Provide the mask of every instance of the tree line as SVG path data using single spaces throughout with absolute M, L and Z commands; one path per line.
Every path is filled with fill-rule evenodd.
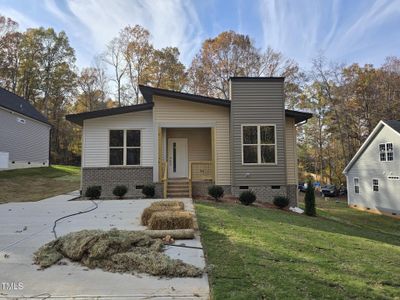
M 180 61 L 180 53 L 177 47 L 156 48 L 151 42 L 151 33 L 139 25 L 125 27 L 106 45 L 104 52 L 96 55 L 91 66 L 78 69 L 74 51 L 65 32 L 57 32 L 51 28 L 31 28 L 21 32 L 16 22 L 4 16 L 0 16 L 0 86 L 9 90 L 27 99 L 48 118 L 53 127 L 51 138 L 51 162 L 71 163 L 80 159 L 80 128 L 65 121 L 65 114 L 89 111 L 119 106 L 138 104 L 143 101 L 137 86 L 141 84 L 225 99 L 229 98 L 228 88 L 229 76 L 286 76 L 285 92 L 287 108 L 307 110 L 314 113 L 314 117 L 299 129 L 299 163 L 302 170 L 325 176 L 335 183 L 343 183 L 342 170 L 346 164 L 380 119 L 399 119 L 398 107 L 400 100 L 400 58 L 388 57 L 383 65 L 377 68 L 369 64 L 362 66 L 357 64 L 343 65 L 329 63 L 321 54 L 314 59 L 310 70 L 302 70 L 294 60 L 271 48 L 259 49 L 249 36 L 231 31 L 223 32 L 213 38 L 206 39 L 188 67 Z

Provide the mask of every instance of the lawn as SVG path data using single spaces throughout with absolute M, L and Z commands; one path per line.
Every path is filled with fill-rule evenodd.
M 1 171 L 0 174 L 0 203 L 13 202 L 36 201 L 49 197 L 79 189 L 80 183 L 80 167 L 54 165 L 49 167 L 45 167 L 24 169 Z
M 210 268 L 209 274 L 213 299 L 382 299 L 400 299 L 400 221 L 389 217 L 375 215 L 347 208 L 344 202 L 318 200 L 318 217 L 309 217 L 273 209 L 250 207 L 236 204 L 205 202 L 198 201 L 195 205 L 207 261 Z

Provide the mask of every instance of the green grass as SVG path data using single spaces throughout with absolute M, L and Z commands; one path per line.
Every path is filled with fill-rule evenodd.
M 13 202 L 35 201 L 67 192 L 79 189 L 80 183 L 80 167 L 54 165 L 49 167 L 45 167 L 24 169 L 1 171 L 0 174 L 0 186 L 2 187 L 0 190 L 0 203 Z
M 195 205 L 208 265 L 210 269 L 209 274 L 213 299 L 400 299 L 400 221 L 388 217 L 370 214 L 350 209 L 343 202 L 337 203 L 333 200 L 325 201 L 318 201 L 318 217 L 309 217 L 272 209 L 249 207 L 237 204 L 198 202 Z

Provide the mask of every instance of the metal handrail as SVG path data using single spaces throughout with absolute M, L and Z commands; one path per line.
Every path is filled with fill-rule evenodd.
M 167 198 L 167 194 L 168 178 L 168 168 L 167 161 L 165 161 L 161 164 L 163 164 L 163 175 L 162 179 L 163 185 L 163 192 L 164 198 Z

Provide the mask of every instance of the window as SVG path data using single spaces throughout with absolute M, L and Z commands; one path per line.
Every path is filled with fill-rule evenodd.
M 393 161 L 394 159 L 393 148 L 393 144 L 391 143 L 382 143 L 380 144 L 379 145 L 379 153 L 380 161 Z
M 373 179 L 373 191 L 377 191 L 375 192 L 379 191 L 379 183 L 378 179 Z
M 243 125 L 242 128 L 242 160 L 243 164 L 276 164 L 276 146 L 275 125 Z
M 117 166 L 128 165 L 140 165 L 141 138 L 141 134 L 140 130 L 110 130 L 109 135 L 109 146 L 110 150 L 109 155 L 109 164 Z
M 352 179 L 354 180 L 354 192 L 357 194 L 359 194 L 359 178 L 354 177 L 356 178 Z

